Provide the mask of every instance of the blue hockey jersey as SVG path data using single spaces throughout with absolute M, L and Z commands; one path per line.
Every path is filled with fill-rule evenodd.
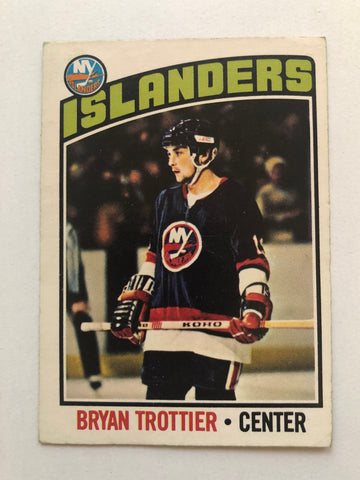
M 154 229 L 148 254 L 146 259 L 155 263 L 155 289 L 151 306 L 150 321 L 165 320 L 184 320 L 224 318 L 238 316 L 240 312 L 239 274 L 245 268 L 255 268 L 263 270 L 269 278 L 269 266 L 261 244 L 262 232 L 262 218 L 256 203 L 249 197 L 244 188 L 234 181 L 224 178 L 216 189 L 206 197 L 199 199 L 190 209 L 188 203 L 186 185 L 177 186 L 163 191 L 157 198 L 155 209 Z

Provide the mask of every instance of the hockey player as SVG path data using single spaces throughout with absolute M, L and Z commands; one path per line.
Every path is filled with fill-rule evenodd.
M 252 343 L 261 339 L 268 330 L 259 327 L 261 319 L 270 320 L 272 306 L 268 289 L 269 267 L 261 242 L 261 215 L 254 201 L 248 197 L 243 187 L 231 180 L 217 176 L 210 167 L 218 152 L 218 139 L 211 124 L 189 118 L 168 129 L 163 136 L 162 145 L 167 153 L 169 165 L 179 185 L 162 191 L 156 200 L 154 229 L 147 257 L 138 274 L 132 277 L 120 297 L 113 319 L 113 334 L 120 338 L 126 338 L 136 344 L 145 341 L 145 331 L 137 332 L 140 321 L 232 319 L 228 331 L 148 331 L 144 351 L 142 381 L 147 387 L 147 399 L 162 399 L 183 400 L 190 388 L 195 387 L 196 400 L 236 400 L 234 390 L 239 378 L 242 363 L 249 363 Z

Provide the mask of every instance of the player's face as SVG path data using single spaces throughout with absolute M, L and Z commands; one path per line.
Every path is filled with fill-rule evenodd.
M 192 162 L 189 148 L 185 147 L 170 146 L 166 148 L 168 159 L 168 164 L 175 176 L 177 182 L 180 183 L 184 182 L 188 180 L 193 176 L 195 172 L 195 168 Z

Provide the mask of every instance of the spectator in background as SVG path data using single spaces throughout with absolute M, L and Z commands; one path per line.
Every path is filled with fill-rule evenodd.
M 67 311 L 73 323 L 80 354 L 81 361 L 85 377 L 93 390 L 97 390 L 101 385 L 99 354 L 99 350 L 95 332 L 89 332 L 85 333 L 81 331 L 81 323 L 86 322 L 91 322 L 92 319 L 88 312 L 88 295 L 85 280 L 84 269 L 81 256 L 81 253 L 76 232 L 72 225 L 68 222 L 66 228 L 66 289 L 67 293 L 66 297 L 67 307 Z
M 268 148 L 266 144 L 262 143 L 257 146 L 255 153 L 251 159 L 249 171 L 247 176 L 248 178 L 247 183 L 249 190 L 254 197 L 261 187 L 269 182 L 269 177 L 266 171 L 265 163 L 269 156 Z
M 168 172 L 165 172 L 161 169 L 158 161 L 151 158 L 147 158 L 144 163 L 143 180 L 143 185 L 142 185 L 144 196 L 143 214 L 142 235 L 142 245 L 147 247 L 149 243 L 149 239 L 152 231 L 153 223 L 155 201 L 159 193 L 169 182 L 169 177 Z
M 282 157 L 276 156 L 271 156 L 265 163 L 265 169 L 269 178 L 269 182 L 261 187 L 256 196 L 256 200 L 264 219 L 266 237 L 264 240 L 271 242 L 286 242 L 295 241 L 296 223 L 302 212 L 300 208 L 297 193 L 286 185 L 285 176 L 286 162 Z
M 68 219 L 76 230 L 79 242 L 82 249 L 93 248 L 93 222 L 94 212 L 99 202 L 100 171 L 98 158 L 94 155 L 85 155 L 84 153 L 83 157 L 76 158 L 72 154 L 72 161 L 68 163 L 67 180 L 67 211 Z
M 144 192 L 146 203 L 154 203 L 159 191 L 159 184 L 162 184 L 164 181 L 162 177 L 160 166 L 158 161 L 150 159 L 146 159 L 144 163 Z
M 131 172 L 131 183 L 129 175 L 125 178 L 123 172 L 104 172 L 102 189 L 104 197 L 96 212 L 94 233 L 96 245 L 106 251 L 106 296 L 107 318 L 110 319 L 116 304 L 117 297 L 127 279 L 137 271 L 137 254 L 140 238 L 142 201 L 141 192 L 138 188 L 141 181 L 141 173 L 134 168 Z M 130 342 L 118 343 L 111 333 L 106 339 L 107 352 L 113 352 L 133 350 L 139 349 Z

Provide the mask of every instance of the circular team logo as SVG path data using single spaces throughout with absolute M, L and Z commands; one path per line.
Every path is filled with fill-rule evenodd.
M 82 96 L 91 95 L 99 91 L 106 81 L 106 71 L 105 67 L 100 60 L 93 56 L 88 55 L 84 55 L 74 58 L 67 66 L 64 75 L 64 80 L 66 85 L 70 92 Z
M 193 224 L 181 221 L 170 224 L 163 233 L 162 242 L 162 260 L 165 267 L 172 272 L 176 272 L 181 270 L 187 268 L 196 261 L 199 256 L 202 249 L 202 243 L 201 236 L 197 228 Z

